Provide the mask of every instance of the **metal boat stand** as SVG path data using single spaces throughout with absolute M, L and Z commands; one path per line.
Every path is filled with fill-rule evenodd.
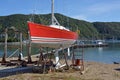
M 43 53 L 43 49 L 44 48 L 40 47 L 39 55 L 39 59 L 37 63 L 37 65 L 38 66 L 34 67 L 33 72 L 42 73 L 48 73 L 54 66 L 52 59 L 53 52 L 51 50 L 51 53 L 48 53 L 48 46 L 46 49 L 46 53 Z
M 71 67 L 76 70 L 79 70 L 82 75 L 84 71 L 84 61 L 83 57 L 84 53 L 84 47 L 81 48 L 74 46 L 72 48 L 72 63 Z M 75 53 L 78 52 L 80 53 Z

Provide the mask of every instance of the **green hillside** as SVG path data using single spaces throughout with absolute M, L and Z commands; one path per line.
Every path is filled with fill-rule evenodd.
M 55 15 L 57 19 L 62 26 L 66 26 L 68 28 L 73 31 L 76 31 L 78 28 L 80 31 L 80 35 L 79 35 L 80 37 L 78 38 L 83 39 L 104 39 L 102 38 L 106 39 L 110 39 L 114 37 L 118 39 L 120 39 L 120 30 L 119 32 L 120 28 L 120 22 L 94 22 L 92 23 L 81 20 L 74 19 L 63 15 L 59 14 L 56 13 Z M 19 14 L 15 14 L 13 15 L 5 16 L 1 16 L 0 19 L 0 34 L 2 34 L 3 33 L 5 28 L 7 27 L 8 28 L 13 27 L 20 31 L 22 31 L 24 38 L 25 39 L 27 39 L 28 35 L 27 31 L 28 33 L 27 21 L 31 20 L 37 23 L 45 24 L 46 25 L 50 25 L 51 23 L 51 14 L 37 15 L 27 15 Z M 14 35 L 13 31 L 9 31 L 10 36 L 13 37 Z
M 93 24 L 94 26 L 100 34 L 102 38 L 103 37 L 105 39 L 112 39 L 112 38 L 116 39 L 120 39 L 120 22 L 94 22 Z

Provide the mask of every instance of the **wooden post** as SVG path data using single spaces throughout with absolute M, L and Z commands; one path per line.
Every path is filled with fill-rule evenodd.
M 67 56 L 65 52 L 64 53 L 64 49 L 63 47 L 64 59 L 65 57 L 66 68 L 68 71 L 69 67 L 67 60 Z
M 28 31 L 29 38 L 28 51 L 28 63 L 31 63 L 32 62 L 31 55 L 31 40 L 30 33 Z
M 40 52 L 39 56 L 38 65 L 38 67 L 40 63 L 41 64 L 41 66 L 44 59 L 42 51 L 42 48 L 40 46 Z
M 82 61 L 81 62 L 82 66 L 81 70 L 84 71 L 84 58 L 83 60 L 84 56 L 84 47 L 82 45 Z
M 20 32 L 20 51 L 19 55 L 18 60 L 22 60 L 23 56 L 22 51 L 22 46 L 23 48 L 22 43 L 22 32 Z
M 72 48 L 72 64 L 74 67 L 75 58 L 74 49 L 74 45 Z
M 20 51 L 22 54 L 22 32 L 20 32 Z
M 53 48 L 50 54 L 50 58 L 49 56 L 50 62 L 52 60 Z
M 4 48 L 4 52 L 2 60 L 2 63 L 6 63 L 7 50 L 7 42 L 8 36 L 7 31 L 8 29 L 6 27 L 5 32 L 5 41 Z

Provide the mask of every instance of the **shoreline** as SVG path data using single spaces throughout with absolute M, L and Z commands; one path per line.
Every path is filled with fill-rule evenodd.
M 95 62 L 87 61 L 85 61 L 84 64 L 85 69 L 84 70 L 84 74 L 82 75 L 81 76 L 80 71 L 73 70 L 62 72 L 51 72 L 47 74 L 31 73 L 18 74 L 4 77 L 2 78 L 0 78 L 0 80 L 13 80 L 17 78 L 17 80 L 22 80 L 20 79 L 27 80 L 39 80 L 37 79 L 43 80 L 43 78 L 46 80 L 119 80 L 120 78 L 120 64 L 107 64 Z M 25 76 L 29 76 L 30 77 L 25 77 Z
M 85 71 L 83 75 L 81 75 L 79 71 L 75 71 L 69 72 L 70 71 L 62 72 L 52 72 L 47 74 L 31 73 L 18 74 L 2 78 L 0 78 L 0 80 L 15 80 L 13 79 L 22 80 L 20 79 L 27 80 L 36 80 L 40 78 L 40 80 L 44 79 L 47 80 L 119 80 L 120 78 L 120 68 L 118 64 L 106 64 L 94 62 L 85 62 Z M 30 77 L 25 77 L 26 75 Z

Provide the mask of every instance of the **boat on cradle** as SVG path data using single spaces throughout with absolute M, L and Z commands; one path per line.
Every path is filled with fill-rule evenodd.
M 73 32 L 68 29 L 67 29 L 59 24 L 59 23 L 56 18 L 55 19 L 53 8 L 54 10 L 53 6 L 54 7 L 53 3 L 54 1 L 52 0 L 52 17 L 51 21 L 52 19 L 52 24 L 50 25 L 45 25 L 32 22 L 28 21 L 28 26 L 30 34 L 31 42 L 34 43 L 38 44 L 42 47 L 58 48 L 62 47 L 67 48 L 69 47 L 77 40 L 78 36 L 76 32 Z
M 54 12 L 54 0 L 50 0 L 52 1 L 52 11 L 51 9 L 52 13 L 51 16 L 52 16 L 51 20 L 52 24 L 50 25 L 48 25 L 40 24 L 29 21 L 28 22 L 29 33 L 30 37 L 31 43 L 35 44 L 36 46 L 39 45 L 41 47 L 45 47 L 54 48 L 55 50 L 55 54 L 54 52 L 55 58 L 55 65 L 56 69 L 63 67 L 68 65 L 66 55 L 65 56 L 65 64 L 62 65 L 59 61 L 60 61 L 58 53 L 60 49 L 63 49 L 68 48 L 68 54 L 70 54 L 70 52 L 69 47 L 73 46 L 71 45 L 75 43 L 78 37 L 78 34 L 75 32 L 71 31 L 68 29 L 60 25 L 56 18 L 55 19 Z

